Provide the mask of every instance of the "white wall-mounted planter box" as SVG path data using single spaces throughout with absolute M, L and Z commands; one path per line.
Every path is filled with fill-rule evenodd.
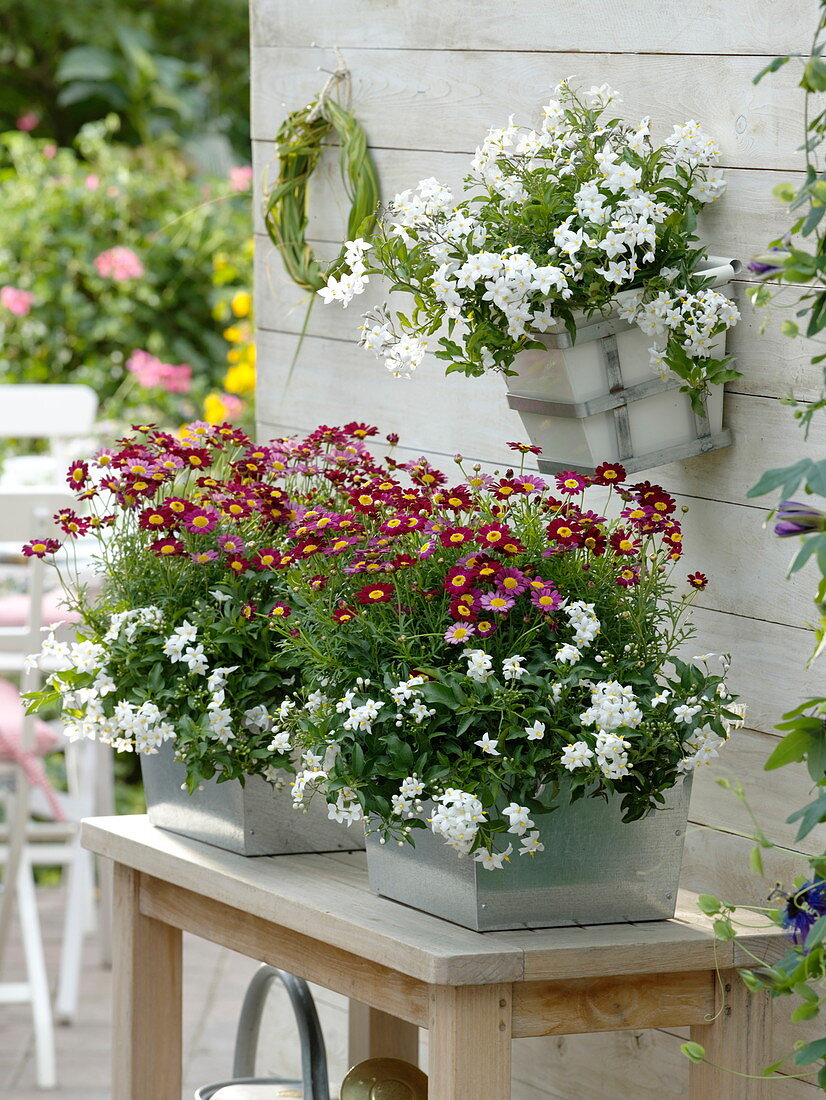
M 247 856 L 317 853 L 359 850 L 364 848 L 364 834 L 361 822 L 349 827 L 328 819 L 326 803 L 320 797 L 311 800 L 305 812 L 293 809 L 289 790 L 278 791 L 261 776 L 249 776 L 243 787 L 238 780 L 223 782 L 208 779 L 191 796 L 182 786 L 186 777 L 185 766 L 174 759 L 174 745 L 167 741 L 156 754 L 141 755 L 141 768 L 150 822 L 158 827 Z
M 512 366 L 517 373 L 507 379 L 509 406 L 519 413 L 531 442 L 543 448 L 538 467 L 545 473 L 572 468 L 588 474 L 602 461 L 620 462 L 632 473 L 727 446 L 732 442 L 731 432 L 723 428 L 723 387 L 714 387 L 706 405 L 707 417 L 694 415 L 687 395 L 679 392 L 679 379 L 653 377 L 648 361 L 652 337 L 615 315 L 583 320 L 574 343 L 562 325 L 541 338 L 547 349 L 520 352 Z M 740 267 L 739 261 L 711 258 L 701 269 L 719 287 L 731 281 Z M 711 353 L 716 359 L 725 356 L 726 332 L 718 337 Z
M 674 916 L 692 784 L 690 776 L 665 793 L 665 805 L 628 825 L 621 821 L 620 795 L 610 795 L 608 800 L 586 797 L 535 819 L 544 851 L 528 856 L 513 855 L 501 870 L 487 870 L 469 856 L 462 857 L 429 829 L 412 832 L 414 844 L 380 843 L 377 832 L 367 833 L 367 852 L 370 886 L 380 895 L 477 931 L 486 931 L 669 919 Z

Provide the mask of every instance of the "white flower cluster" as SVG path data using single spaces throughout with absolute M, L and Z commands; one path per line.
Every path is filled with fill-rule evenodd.
M 369 242 L 359 238 L 345 243 L 345 251 L 344 260 L 350 270 L 338 278 L 330 277 L 325 285 L 318 292 L 326 304 L 335 301 L 340 302 L 345 309 L 354 296 L 362 293 L 369 281 L 363 256 L 370 248 Z
M 544 846 L 539 839 L 539 830 L 534 829 L 534 823 L 529 814 L 528 808 L 512 802 L 502 812 L 509 822 L 508 833 L 516 835 L 520 838 L 520 846 L 519 855 L 535 854 L 544 850 Z M 479 848 L 474 854 L 474 860 L 481 863 L 484 868 L 489 870 L 500 869 L 513 852 L 513 846 L 509 845 L 504 851 L 496 852 L 486 848 Z
M 383 702 L 368 698 L 363 704 L 349 710 L 348 715 L 343 724 L 343 728 L 349 730 L 361 730 L 371 734 L 373 721 L 378 717 L 379 711 L 385 706 Z
M 396 815 L 411 818 L 422 811 L 421 797 L 424 791 L 424 785 L 415 773 L 402 781 L 398 794 L 392 796 L 392 813 Z
M 678 765 L 678 771 L 687 772 L 703 764 L 710 764 L 718 755 L 718 749 L 726 742 L 707 727 L 694 729 L 684 743 L 685 748 L 695 750 L 688 753 Z
M 400 727 L 404 724 L 405 716 L 402 705 L 409 703 L 407 716 L 414 718 L 418 725 L 436 713 L 435 709 L 427 707 L 421 698 L 421 685 L 425 683 L 425 678 L 421 676 L 415 676 L 406 680 L 400 681 L 395 688 L 391 688 L 389 693 L 397 708 L 395 719 L 395 726 Z
M 622 727 L 638 728 L 643 719 L 643 715 L 637 703 L 632 688 L 622 685 L 616 681 L 601 681 L 592 685 L 591 690 L 592 705 L 578 716 L 582 726 L 595 726 L 599 732 L 609 731 Z
M 465 854 L 469 852 L 481 824 L 487 820 L 481 803 L 474 795 L 455 788 L 449 788 L 434 798 L 435 805 L 430 824 L 433 833 L 443 837 L 447 843 L 461 854 Z
M 601 627 L 600 621 L 595 614 L 594 604 L 577 601 L 565 606 L 564 610 L 574 630 L 574 641 L 580 649 L 588 647 L 600 631 Z
M 163 626 L 163 616 L 160 609 L 152 604 L 146 607 L 130 609 L 122 612 L 114 613 L 111 618 L 109 628 L 103 638 L 104 642 L 118 640 L 122 637 L 127 643 L 133 641 L 140 626 L 144 625 L 159 628 Z
M 691 295 L 685 290 L 677 289 L 671 292 L 663 291 L 650 301 L 643 303 L 639 291 L 627 294 L 619 309 L 621 317 L 636 324 L 646 334 L 655 336 L 655 341 L 649 353 L 652 369 L 664 376 L 668 368 L 664 358 L 669 337 L 676 336 L 689 357 L 704 359 L 712 355 L 718 335 L 725 330 L 734 326 L 740 318 L 739 310 L 727 297 L 711 289 L 705 289 Z
M 350 825 L 363 819 L 363 810 L 352 788 L 344 787 L 338 793 L 336 803 L 328 803 L 328 818 L 339 823 Z
M 467 673 L 468 677 L 480 683 L 486 682 L 493 674 L 493 665 L 492 658 L 482 650 L 478 649 L 468 649 L 464 651 L 463 656 L 467 659 L 468 663 Z
M 201 675 L 206 675 L 208 667 L 203 644 L 197 644 L 197 628 L 185 619 L 180 626 L 174 629 L 172 633 L 165 641 L 163 647 L 163 652 L 169 659 L 171 663 L 183 662 L 188 666 L 189 671 Z

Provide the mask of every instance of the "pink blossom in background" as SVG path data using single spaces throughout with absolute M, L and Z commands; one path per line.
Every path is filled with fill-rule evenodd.
M 25 316 L 30 312 L 34 298 L 33 293 L 7 285 L 0 288 L 0 304 L 16 316 Z
M 99 274 L 105 278 L 110 278 L 117 282 L 121 282 L 141 277 L 145 271 L 141 261 L 135 252 L 128 248 L 121 246 L 116 246 L 99 254 L 94 260 L 94 264 Z
M 99 177 L 95 174 L 89 174 L 84 181 L 86 189 L 92 191 L 97 190 L 100 182 Z
M 165 363 L 145 350 L 136 349 L 126 363 L 127 370 L 134 374 L 142 387 L 149 388 L 161 388 L 168 392 L 182 394 L 188 392 L 191 386 L 192 368 L 187 364 L 174 365 Z
M 29 132 L 36 128 L 40 121 L 40 117 L 35 112 L 26 112 L 16 120 L 16 128 L 21 131 Z
M 253 169 L 249 166 L 237 166 L 231 168 L 229 172 L 229 181 L 233 190 L 237 192 L 242 192 L 247 190 L 251 187 L 253 176 Z
M 221 393 L 220 398 L 226 410 L 226 415 L 230 420 L 239 416 L 245 408 L 245 403 L 242 399 L 235 395 L 226 393 Z
M 43 147 L 43 154 L 46 159 L 54 159 L 57 153 L 57 146 L 53 143 L 49 143 Z

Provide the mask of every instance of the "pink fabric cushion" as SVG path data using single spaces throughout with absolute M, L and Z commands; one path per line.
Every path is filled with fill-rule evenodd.
M 13 753 L 13 749 L 21 745 L 24 712 L 24 705 L 17 688 L 8 681 L 0 680 L 0 759 L 9 759 Z M 50 727 L 40 719 L 35 720 L 35 745 L 34 750 L 37 755 L 42 756 L 54 751 L 60 744 L 60 739 Z
M 27 624 L 30 604 L 29 597 L 24 594 L 13 593 L 0 597 L 0 627 L 21 627 Z M 62 602 L 63 594 L 58 589 L 44 594 L 41 605 L 41 623 L 46 626 L 62 621 L 73 623 L 80 622 L 80 617 L 76 612 L 65 608 Z
M 59 739 L 47 725 L 39 719 L 35 720 L 35 737 L 36 745 L 34 751 L 24 751 L 22 747 L 24 712 L 23 702 L 16 688 L 7 681 L 0 680 L 0 760 L 16 764 L 22 769 L 31 785 L 42 790 L 49 804 L 55 820 L 65 822 L 65 815 L 46 772 L 42 757 L 59 746 Z

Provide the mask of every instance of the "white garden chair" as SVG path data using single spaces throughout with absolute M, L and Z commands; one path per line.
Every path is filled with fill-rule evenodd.
M 49 445 L 48 453 L 32 455 L 14 455 L 7 457 L 0 475 L 3 487 L 24 484 L 34 486 L 62 484 L 67 462 L 76 455 L 67 453 L 72 441 L 90 436 L 94 431 L 98 402 L 96 393 L 89 386 L 70 384 L 43 384 L 7 383 L 0 386 L 0 439 L 27 440 L 46 440 Z
M 0 679 L 0 772 L 5 780 L 0 795 L 6 806 L 6 820 L 0 836 L 0 860 L 5 866 L 0 904 L 0 966 L 15 901 L 22 931 L 27 981 L 0 983 L 0 1003 L 31 1002 L 35 1030 L 37 1078 L 40 1087 L 52 1087 L 56 1081 L 51 1006 L 34 890 L 33 866 L 61 864 L 68 869 L 63 940 L 57 1008 L 61 1018 L 70 1019 L 75 1015 L 84 932 L 90 920 L 94 886 L 91 856 L 80 845 L 78 824 L 81 817 L 94 813 L 95 771 L 99 753 L 93 743 L 65 747 L 69 793 L 51 792 L 42 769 L 42 756 L 48 745 L 49 729 L 34 716 L 25 715 L 15 685 Z M 0 627 L 0 675 L 19 675 L 21 693 L 36 689 L 41 672 L 26 663 L 26 655 L 38 652 L 42 641 L 44 563 L 36 557 L 25 559 L 19 546 L 30 539 L 54 534 L 53 513 L 74 503 L 70 493 L 57 490 L 36 492 L 26 489 L 0 493 L 0 545 L 5 561 L 25 562 L 27 614 L 23 623 Z M 32 810 L 52 820 L 32 822 Z

